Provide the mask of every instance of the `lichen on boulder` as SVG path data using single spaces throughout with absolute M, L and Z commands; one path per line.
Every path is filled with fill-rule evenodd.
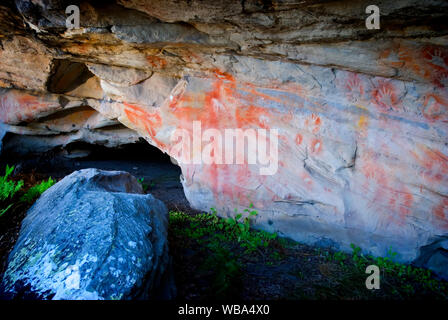
M 93 169 L 84 169 L 73 173 L 63 179 L 45 192 L 30 209 L 22 225 L 18 239 L 8 259 L 8 266 L 1 284 L 1 293 L 4 298 L 74 300 L 172 298 L 175 292 L 169 272 L 169 261 L 167 237 L 167 210 L 163 203 L 149 194 L 144 194 L 136 178 L 125 172 Z

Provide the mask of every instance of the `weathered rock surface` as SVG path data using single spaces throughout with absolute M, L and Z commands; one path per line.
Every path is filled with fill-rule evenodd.
M 105 299 L 160 298 L 160 285 L 167 285 L 160 280 L 169 279 L 167 271 L 169 264 L 167 237 L 167 210 L 163 203 L 150 195 L 144 194 L 136 178 L 125 172 L 93 169 L 84 169 L 67 176 L 44 193 L 29 211 L 23 222 L 18 239 L 8 261 L 8 267 L 1 284 L 2 295 L 7 298 L 72 299 Z
M 182 169 L 185 194 L 193 207 L 203 210 L 216 207 L 221 214 L 228 215 L 253 203 L 259 212 L 255 225 L 307 243 L 331 244 L 344 251 L 353 242 L 375 255 L 384 255 L 391 246 L 401 261 L 413 261 L 419 254 L 419 249 L 448 234 L 448 24 L 448 2 L 440 0 L 423 1 L 407 0 L 380 2 L 381 30 L 369 30 L 365 28 L 366 8 L 372 1 L 211 1 L 165 1 L 140 0 L 79 3 L 81 11 L 80 30 L 66 30 L 64 8 L 58 0 L 41 2 L 19 0 L 2 5 L 8 17 L 0 21 L 2 39 L 0 77 L 0 120 L 11 126 L 2 150 L 20 149 L 20 145 L 39 146 L 36 151 L 81 140 L 113 146 L 142 137 L 177 160 Z M 203 129 L 277 129 L 279 133 L 279 160 L 276 175 L 261 176 L 257 165 L 232 165 L 184 164 L 174 150 L 170 135 L 178 128 L 192 134 L 192 121 L 200 121 Z M 100 126 L 86 128 L 79 116 L 87 106 L 95 110 L 95 119 L 104 118 L 98 123 L 120 123 L 130 129 L 115 137 L 102 135 Z M 37 71 L 35 78 L 17 72 L 17 60 Z M 59 123 L 47 127 L 47 117 L 56 112 L 67 112 Z M 11 50 L 25 43 L 34 50 Z M 27 27 L 18 26 L 14 21 L 24 21 Z

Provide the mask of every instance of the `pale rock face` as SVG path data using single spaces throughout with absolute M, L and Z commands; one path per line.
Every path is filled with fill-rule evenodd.
M 21 122 L 28 122 L 51 114 L 57 111 L 75 106 L 81 103 L 64 99 L 57 95 L 51 94 L 38 94 L 31 92 L 27 92 L 16 90 L 1 89 L 0 108 L 0 119 L 3 123 L 12 124 L 18 124 Z
M 112 85 L 117 86 L 121 86 L 125 87 L 135 85 L 149 78 L 153 74 L 149 71 L 132 69 L 114 66 L 110 66 L 98 64 L 87 64 L 88 69 L 99 78 L 107 82 Z
M 46 90 L 46 83 L 51 69 L 52 59 L 48 49 L 42 44 L 35 40 L 21 36 L 17 36 L 10 39 L 4 39 L 2 42 L 2 50 L 0 50 L 0 83 L 2 87 L 13 87 L 28 90 L 38 90 L 42 91 Z
M 384 255 L 391 246 L 401 261 L 413 261 L 418 255 L 421 247 L 448 237 L 448 89 L 448 48 L 447 3 L 443 1 L 425 1 L 401 0 L 381 4 L 381 30 L 366 30 L 365 24 L 367 1 L 285 1 L 268 4 L 258 1 L 137 1 L 120 1 L 100 9 L 84 3 L 81 7 L 81 30 L 68 32 L 61 24 L 58 3 L 50 1 L 53 9 L 34 3 L 35 10 L 24 10 L 26 1 L 16 1 L 21 14 L 43 32 L 38 33 L 39 45 L 24 34 L 2 39 L 1 55 L 8 58 L 0 63 L 11 69 L 15 61 L 22 60 L 40 75 L 28 81 L 16 72 L 1 72 L 1 86 L 5 87 L 0 96 L 0 119 L 18 133 L 15 141 L 34 139 L 30 144 L 54 146 L 67 144 L 58 133 L 67 132 L 93 142 L 99 141 L 101 125 L 86 127 L 92 117 L 103 117 L 99 123 L 122 123 L 127 131 L 107 139 L 109 145 L 121 144 L 140 136 L 174 158 L 181 168 L 185 194 L 193 207 L 204 211 L 215 206 L 222 215 L 232 215 L 235 208 L 246 208 L 252 202 L 259 213 L 254 225 L 306 243 L 329 244 L 346 251 L 353 242 L 374 255 Z M 200 121 L 203 129 L 255 129 L 278 130 L 278 166 L 275 175 L 259 175 L 260 165 L 216 165 L 183 163 L 175 151 L 171 136 L 176 129 L 183 129 L 191 135 L 194 121 Z M 78 87 L 57 86 L 58 59 L 76 63 L 80 75 L 73 81 Z M 51 56 L 49 62 L 34 66 L 29 53 L 23 50 L 12 58 L 9 47 L 25 40 Z M 51 137 L 38 120 L 62 109 L 74 114 L 50 125 Z M 95 110 L 86 120 L 73 121 L 87 106 Z M 4 21 L 0 26 L 3 33 L 13 33 L 16 28 Z M 31 136 L 20 135 L 18 127 L 38 131 Z M 6 8 L 12 17 L 19 16 L 15 8 Z M 90 73 L 80 72 L 84 63 Z M 89 82 L 79 80 L 89 76 Z
M 160 106 L 169 96 L 177 82 L 175 79 L 157 73 L 152 75 L 150 78 L 134 85 L 128 86 L 116 85 L 104 80 L 101 81 L 101 86 L 104 92 L 110 97 L 117 101 L 129 104 L 135 104 L 144 106 L 155 107 Z

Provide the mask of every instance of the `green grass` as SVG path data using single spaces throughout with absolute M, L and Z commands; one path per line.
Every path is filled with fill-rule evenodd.
M 18 182 L 13 181 L 9 179 L 10 176 L 14 169 L 14 166 L 10 167 L 6 164 L 5 174 L 2 176 L 0 176 L 0 216 L 4 215 L 14 204 L 13 200 L 15 195 L 21 190 L 24 184 L 22 180 Z
M 443 281 L 438 281 L 434 276 L 430 270 L 394 262 L 394 259 L 398 253 L 392 251 L 392 248 L 389 249 L 386 257 L 375 257 L 370 256 L 366 257 L 361 254 L 361 248 L 357 247 L 352 243 L 353 255 L 353 260 L 357 268 L 364 270 L 369 260 L 379 267 L 383 272 L 389 276 L 395 277 L 401 284 L 400 289 L 407 295 L 413 294 L 418 290 L 427 290 L 448 299 L 448 284 Z
M 192 216 L 182 212 L 174 211 L 170 211 L 170 227 L 176 235 L 188 239 L 198 245 L 207 257 L 201 268 L 214 271 L 214 279 L 212 284 L 211 291 L 216 298 L 223 298 L 232 296 L 237 288 L 241 285 L 241 278 L 243 267 L 240 261 L 241 255 L 248 255 L 256 253 L 261 248 L 268 248 L 277 237 L 277 235 L 261 231 L 257 231 L 250 228 L 251 222 L 251 218 L 257 215 L 257 211 L 252 210 L 252 204 L 249 209 L 246 209 L 241 213 L 236 212 L 235 218 L 219 218 L 215 209 L 211 208 L 211 214 L 204 213 Z
M 206 257 L 197 272 L 212 271 L 213 277 L 209 293 L 213 298 L 236 298 L 240 289 L 248 261 L 265 264 L 269 269 L 285 262 L 286 254 L 297 254 L 312 258 L 291 266 L 289 273 L 296 278 L 298 291 L 284 294 L 286 298 L 315 299 L 386 299 L 431 298 L 448 299 L 448 282 L 437 280 L 431 271 L 395 262 L 396 253 L 390 249 L 386 257 L 374 257 L 363 254 L 361 249 L 353 244 L 351 253 L 311 247 L 280 238 L 275 234 L 255 230 L 251 227 L 253 218 L 258 215 L 252 205 L 242 212 L 235 212 L 235 218 L 220 218 L 213 207 L 210 213 L 191 215 L 177 211 L 171 211 L 169 216 L 170 224 L 170 232 L 175 234 L 178 245 L 201 250 L 200 256 Z M 365 285 L 367 265 L 377 265 L 381 271 L 381 290 L 368 290 Z M 323 264 L 330 267 L 329 275 L 322 278 L 318 270 Z
M 11 208 L 15 208 L 23 204 L 27 205 L 31 204 L 46 190 L 53 185 L 54 185 L 55 181 L 51 177 L 33 186 L 27 190 L 24 188 L 24 184 L 23 180 L 18 181 L 14 181 L 10 179 L 10 177 L 15 167 L 13 166 L 6 165 L 5 174 L 2 176 L 0 176 L 0 217 L 7 213 Z
M 16 193 L 21 189 L 23 185 L 23 181 L 15 182 L 9 179 L 9 177 L 13 171 L 14 170 L 14 166 L 10 167 L 7 165 L 5 170 L 5 174 L 2 176 L 0 176 L 0 201 L 2 201 L 11 200 Z
M 45 180 L 38 184 L 30 188 L 20 199 L 20 201 L 31 203 L 35 201 L 41 194 L 53 185 L 54 185 L 55 182 L 50 176 L 49 179 L 45 181 Z
M 381 282 L 385 290 L 389 292 L 397 298 L 402 299 L 411 298 L 416 295 L 423 296 L 430 296 L 443 299 L 448 299 L 448 283 L 437 279 L 431 271 L 426 269 L 415 267 L 411 265 L 399 263 L 394 261 L 397 255 L 390 247 L 385 257 L 374 257 L 370 255 L 363 255 L 361 248 L 351 243 L 352 255 L 341 252 L 328 253 L 329 251 L 321 251 L 327 259 L 327 261 L 331 261 L 341 266 L 344 273 L 349 276 L 345 279 L 349 284 L 351 279 L 365 279 L 366 276 L 365 271 L 368 265 L 375 265 L 379 267 L 381 271 Z M 361 282 L 357 280 L 356 287 Z
M 217 244 L 221 242 L 235 242 L 243 249 L 245 253 L 249 254 L 255 251 L 261 247 L 268 247 L 271 242 L 277 238 L 277 234 L 273 234 L 261 231 L 251 229 L 251 224 L 250 219 L 258 214 L 255 210 L 245 209 L 243 213 L 236 213 L 235 218 L 218 218 L 216 209 L 212 208 L 210 214 L 205 213 L 191 216 L 182 212 L 170 212 L 170 223 L 176 225 L 181 223 L 188 225 L 181 230 L 176 230 L 186 236 L 196 240 L 201 243 L 210 244 Z

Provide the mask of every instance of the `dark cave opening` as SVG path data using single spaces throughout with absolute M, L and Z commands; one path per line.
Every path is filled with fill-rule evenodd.
M 105 170 L 115 170 L 128 172 L 141 181 L 146 192 L 151 194 L 164 202 L 168 209 L 175 210 L 193 211 L 185 197 L 180 179 L 181 169 L 171 161 L 170 157 L 157 148 L 151 145 L 142 138 L 136 143 L 120 145 L 119 147 L 111 148 L 99 145 L 94 145 L 80 141 L 71 143 L 63 147 L 59 147 L 41 154 L 30 154 L 26 155 L 9 153 L 3 153 L 0 158 L 0 165 L 3 169 L 7 164 L 16 166 L 14 174 L 36 174 L 40 176 L 49 177 L 59 180 L 75 171 L 90 168 L 95 168 Z

